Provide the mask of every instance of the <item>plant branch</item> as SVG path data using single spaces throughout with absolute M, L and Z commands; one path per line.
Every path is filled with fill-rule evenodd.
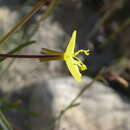
M 36 42 L 34 41 L 30 41 L 25 43 L 24 43 L 18 46 L 7 53 L 8 54 L 10 55 L 15 53 L 23 49 L 23 48 L 28 46 Z M 4 59 L 5 60 L 6 57 L 0 57 L 0 61 L 1 63 Z
M 0 123 L 3 129 L 6 130 L 13 130 L 13 129 L 10 124 L 7 120 L 3 114 L 1 110 L 0 111 Z
M 59 55 L 48 55 L 50 56 L 42 55 L 18 55 L 4 54 L 0 54 L 0 57 L 5 58 L 33 58 L 37 59 L 44 58 L 56 58 L 61 56 Z

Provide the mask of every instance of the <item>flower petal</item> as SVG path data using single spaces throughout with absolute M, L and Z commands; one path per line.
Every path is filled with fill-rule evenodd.
M 68 45 L 65 51 L 65 53 L 72 54 L 74 54 L 75 45 L 76 37 L 76 30 L 75 30 L 72 35 L 71 40 L 70 40 Z
M 80 81 L 81 81 L 81 76 L 82 76 L 77 65 L 75 64 L 75 60 L 72 58 L 67 58 L 65 61 L 70 72 L 75 79 L 75 80 Z
M 46 55 L 62 55 L 64 53 L 60 52 L 53 50 L 45 48 L 42 48 L 41 53 L 41 54 Z

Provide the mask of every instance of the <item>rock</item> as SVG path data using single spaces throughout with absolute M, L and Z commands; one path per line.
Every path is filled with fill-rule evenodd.
M 129 100 L 124 99 L 117 93 L 112 89 L 107 86 L 106 86 L 99 82 L 95 82 L 91 87 L 87 89 L 84 93 L 78 100 L 76 103 L 80 103 L 80 105 L 71 109 L 67 111 L 63 117 L 61 119 L 60 124 L 60 128 L 55 130 L 109 130 L 126 130 L 130 129 L 130 121 L 129 117 L 130 113 L 129 108 L 130 110 Z M 32 94 L 31 104 L 30 106 L 33 111 L 39 113 L 39 116 L 31 119 L 31 130 L 37 130 L 44 129 L 46 130 L 48 127 L 50 122 L 57 117 L 62 110 L 64 110 L 67 105 L 72 101 L 85 85 L 86 85 L 92 81 L 90 78 L 86 77 L 83 78 L 84 82 L 79 83 L 75 82 L 72 78 L 66 77 L 62 77 L 60 78 L 50 79 L 50 80 L 42 82 L 38 85 L 35 86 L 33 91 Z

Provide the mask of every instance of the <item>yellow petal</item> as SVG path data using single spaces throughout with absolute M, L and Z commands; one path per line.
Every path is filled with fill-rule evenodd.
M 77 65 L 75 64 L 75 60 L 72 58 L 67 58 L 65 61 L 70 72 L 75 79 L 75 80 L 80 81 L 81 81 L 81 76 L 82 76 Z
M 41 54 L 46 55 L 62 55 L 64 53 L 56 51 L 55 50 L 51 50 L 46 48 L 42 48 L 41 53 Z
M 71 40 L 70 40 L 68 45 L 65 51 L 65 53 L 72 54 L 74 53 L 75 46 L 76 36 L 76 30 L 75 30 L 72 35 Z

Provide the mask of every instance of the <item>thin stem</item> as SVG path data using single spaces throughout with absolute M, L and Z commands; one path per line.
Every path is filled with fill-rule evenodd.
M 23 48 L 28 46 L 36 42 L 34 41 L 31 41 L 24 43 L 18 46 L 7 53 L 9 55 L 13 54 L 23 49 Z M 4 61 L 6 59 L 3 57 L 1 58 L 0 56 L 0 62 Z
M 2 38 L 0 41 L 0 45 L 1 44 L 6 40 L 19 28 L 29 20 L 32 16 L 33 15 L 46 3 L 49 1 L 47 0 L 41 0 L 41 1 L 37 3 L 35 7 L 25 16 L 24 16 L 22 20 L 17 24 L 4 36 Z
M 13 129 L 10 123 L 9 123 L 4 115 L 0 109 L 0 124 L 4 130 L 13 130 Z
M 40 18 L 37 22 L 36 26 L 35 26 L 30 34 L 30 36 L 29 34 L 27 38 L 26 35 L 28 31 L 29 30 L 24 30 L 24 32 L 22 38 L 26 39 L 24 38 L 26 38 L 27 41 L 30 40 L 30 39 L 37 31 L 39 27 L 41 22 L 45 20 L 54 10 L 58 4 L 60 0 L 51 0 L 48 6 L 48 7 Z
M 16 55 L 4 54 L 0 54 L 0 57 L 5 58 L 33 58 L 37 59 L 44 58 L 51 58 L 49 59 L 53 58 L 51 59 L 61 57 L 61 55 L 51 55 L 47 56 L 43 55 Z

